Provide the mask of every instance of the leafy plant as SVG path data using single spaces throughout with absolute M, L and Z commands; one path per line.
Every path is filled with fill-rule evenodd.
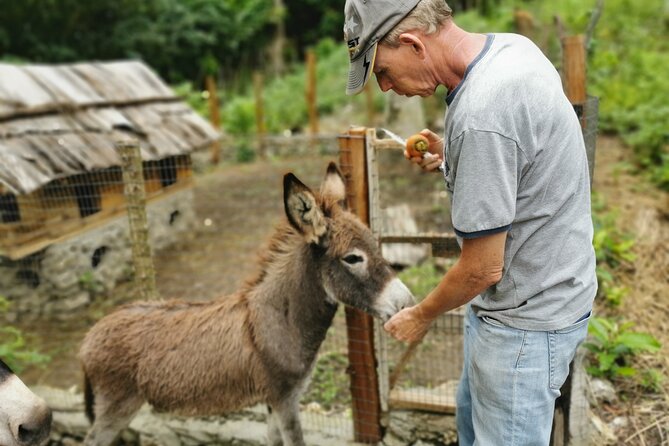
M 631 359 L 640 352 L 657 352 L 661 346 L 658 340 L 648 333 L 640 333 L 632 331 L 633 322 L 625 322 L 621 323 L 608 319 L 595 317 L 589 323 L 589 333 L 592 337 L 591 341 L 584 343 L 584 347 L 588 349 L 592 354 L 593 365 L 587 367 L 587 371 L 594 376 L 611 378 L 635 376 L 637 371 L 631 364 Z
M 593 193 L 592 205 L 594 229 L 593 243 L 597 261 L 598 295 L 604 298 L 606 302 L 614 306 L 619 306 L 629 291 L 626 287 L 620 285 L 613 272 L 622 266 L 631 266 L 636 257 L 632 250 L 634 246 L 634 240 L 631 236 L 621 233 L 616 226 L 617 213 L 609 211 L 601 195 Z
M 104 287 L 94 275 L 92 271 L 87 271 L 79 277 L 79 283 L 83 289 L 93 294 L 101 293 L 104 289 Z
M 27 348 L 25 339 L 21 331 L 15 327 L 8 325 L 4 325 L 0 327 L 0 356 L 16 373 L 20 373 L 26 365 L 42 365 L 50 362 L 50 357 L 33 350 Z M 7 312 L 10 306 L 10 302 L 0 295 L 0 316 Z

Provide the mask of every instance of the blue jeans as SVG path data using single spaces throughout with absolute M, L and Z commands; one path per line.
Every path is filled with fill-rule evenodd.
M 457 393 L 457 406 L 456 419 L 460 446 L 510 446 L 549 445 L 555 401 L 560 394 L 560 388 L 568 376 L 570 363 L 575 355 L 578 346 L 587 336 L 588 317 L 564 329 L 544 332 L 515 329 L 488 318 L 478 319 L 468 306 L 465 318 L 464 351 L 464 366 Z

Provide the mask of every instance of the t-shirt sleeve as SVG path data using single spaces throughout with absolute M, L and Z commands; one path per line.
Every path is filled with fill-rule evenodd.
M 495 132 L 475 130 L 467 130 L 454 143 L 461 144 L 456 176 L 453 187 L 452 222 L 457 235 L 464 238 L 474 238 L 509 230 L 514 219 L 516 211 L 516 202 L 519 179 L 526 159 L 514 140 Z

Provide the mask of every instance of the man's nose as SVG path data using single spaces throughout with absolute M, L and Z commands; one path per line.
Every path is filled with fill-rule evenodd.
M 386 79 L 387 78 L 377 76 L 377 82 L 382 92 L 386 92 L 392 88 L 392 86 L 391 82 Z

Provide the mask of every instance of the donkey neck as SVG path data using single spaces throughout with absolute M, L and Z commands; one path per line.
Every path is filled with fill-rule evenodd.
M 263 270 L 257 281 L 248 292 L 249 301 L 258 317 L 257 323 L 262 325 L 255 334 L 262 339 L 263 346 L 272 354 L 285 355 L 287 343 L 295 343 L 298 348 L 290 350 L 291 362 L 300 369 L 310 366 L 324 338 L 336 311 L 337 305 L 329 302 L 325 291 L 322 286 L 318 251 L 305 243 L 299 234 L 289 232 L 279 245 L 274 246 L 275 252 L 265 258 Z

